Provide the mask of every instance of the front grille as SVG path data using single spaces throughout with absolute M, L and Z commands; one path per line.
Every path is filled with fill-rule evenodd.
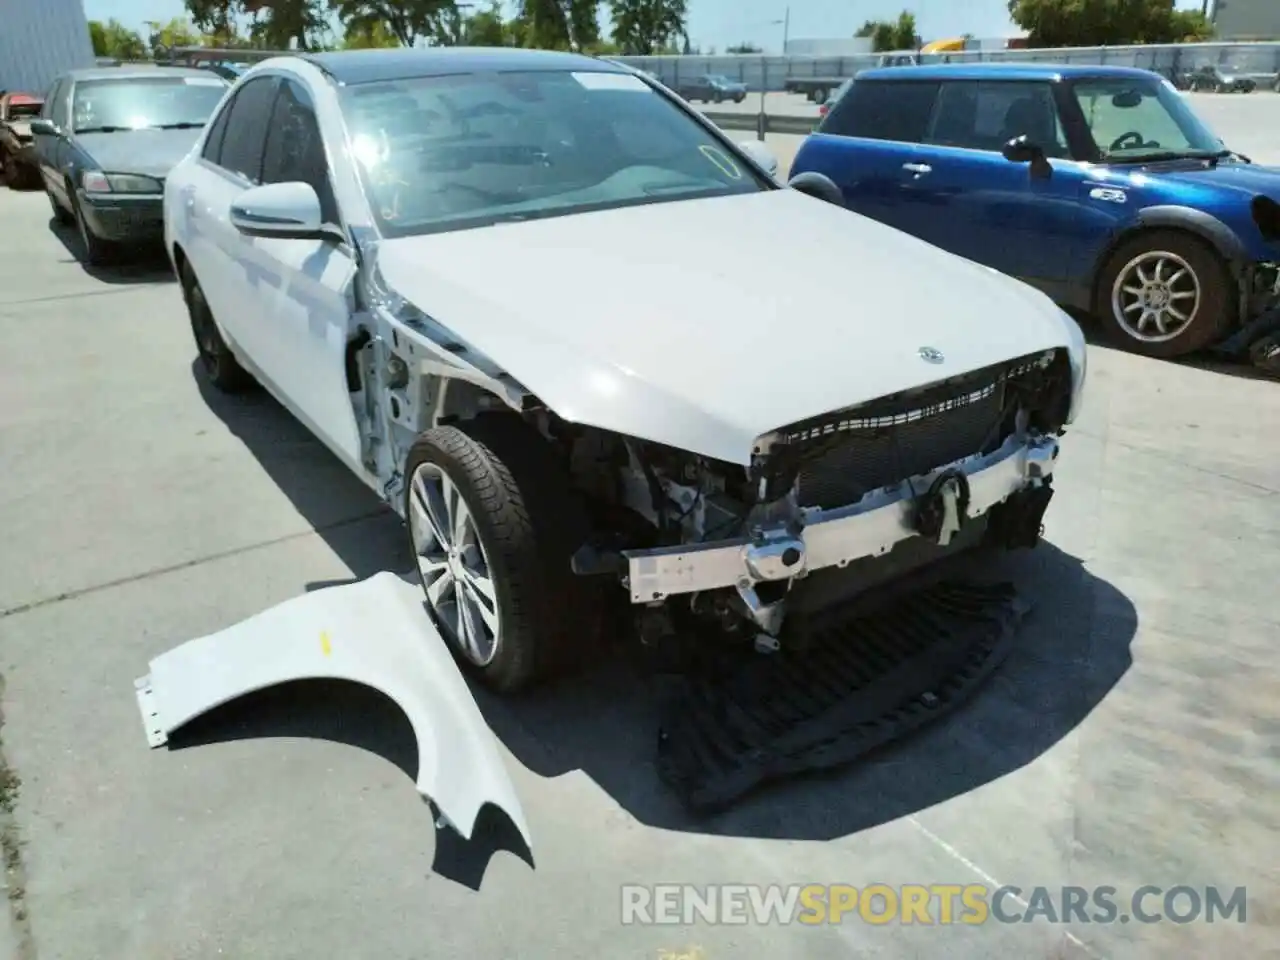
M 798 461 L 797 493 L 800 506 L 831 509 L 855 503 L 870 491 L 998 447 L 1014 429 L 1007 399 L 1010 390 L 1022 386 L 1028 377 L 1047 368 L 1048 355 L 1036 355 L 973 372 L 908 396 L 886 398 L 795 426 L 786 432 L 787 444 Z
M 977 394 L 973 400 L 926 415 L 871 429 L 850 431 L 827 451 L 803 467 L 797 480 L 800 506 L 832 508 L 854 503 L 870 491 L 934 469 L 978 452 L 994 436 L 997 443 L 1003 440 L 998 431 L 1002 414 L 1004 389 L 994 386 Z

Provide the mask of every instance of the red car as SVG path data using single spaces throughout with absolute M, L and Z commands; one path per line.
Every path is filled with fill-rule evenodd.
M 33 138 L 30 129 L 30 121 L 39 115 L 43 104 L 43 98 L 25 93 L 0 93 L 0 182 L 7 182 L 10 186 L 31 187 L 39 185 L 40 179 L 34 153 Z

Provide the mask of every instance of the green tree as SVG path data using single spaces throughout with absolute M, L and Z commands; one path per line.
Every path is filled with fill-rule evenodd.
M 207 37 L 229 41 L 238 36 L 235 19 L 241 11 L 239 0 L 184 0 L 184 4 L 192 22 Z
M 454 0 L 329 0 L 329 7 L 346 28 L 355 27 L 360 30 L 372 29 L 373 24 L 380 23 L 403 46 L 414 46 L 417 40 L 438 38 L 442 32 L 446 19 L 456 14 L 457 9 Z
M 763 48 L 749 42 L 744 41 L 727 47 L 726 48 L 726 54 L 736 54 L 740 55 L 751 54 L 759 54 L 763 53 Z
M 347 24 L 344 29 L 343 48 L 350 49 L 393 48 L 401 46 L 399 42 L 383 22 L 376 21 L 371 23 Z
M 328 30 L 322 0 L 241 0 L 241 9 L 253 19 L 249 29 L 250 36 L 268 49 L 283 49 L 296 42 L 298 49 L 307 50 L 312 48 Z
M 105 22 L 89 21 L 89 32 L 95 56 L 124 60 L 142 60 L 147 58 L 147 45 L 139 33 L 128 28 L 114 17 Z
M 1014 22 L 1029 33 L 1028 44 L 1034 47 L 1052 47 L 1093 46 L 1177 42 L 1187 39 L 1206 39 L 1212 35 L 1211 27 L 1202 13 L 1195 11 L 1178 11 L 1173 0 L 1009 0 L 1009 13 Z
M 473 13 L 464 19 L 462 31 L 462 43 L 471 46 L 520 46 L 515 21 L 508 21 L 504 16 L 502 7 L 498 0 L 490 0 L 489 6 Z
M 625 55 L 650 55 L 679 44 L 688 47 L 687 27 L 686 27 L 688 0 L 608 0 L 612 24 L 613 40 Z
M 877 52 L 916 49 L 921 45 L 921 39 L 917 32 L 916 20 L 913 14 L 904 9 L 895 21 L 868 20 L 856 31 L 855 36 L 861 38 L 871 38 L 873 50 Z
M 92 20 L 88 22 L 88 24 L 91 42 L 95 56 L 100 57 L 107 57 L 107 44 L 104 27 L 102 21 Z
M 176 17 L 166 22 L 148 21 L 147 25 L 152 28 L 148 42 L 153 54 L 178 48 L 200 46 L 203 39 L 201 34 L 187 18 Z

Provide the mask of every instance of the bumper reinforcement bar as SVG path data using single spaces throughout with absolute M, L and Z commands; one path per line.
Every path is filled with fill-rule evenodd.
M 842 765 L 943 715 L 963 702 L 1009 653 L 1017 627 L 1030 608 L 1008 584 L 988 585 L 942 583 L 912 594 L 875 613 L 850 619 L 833 610 L 810 623 L 804 649 L 792 651 L 785 643 L 780 653 L 755 657 L 727 677 L 710 673 L 685 677 L 663 708 L 658 747 L 658 773 L 688 807 L 705 814 L 725 807 L 765 781 Z

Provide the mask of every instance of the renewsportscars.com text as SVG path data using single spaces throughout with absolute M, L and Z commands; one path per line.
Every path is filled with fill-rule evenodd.
M 690 926 L 695 924 L 816 925 L 855 922 L 872 924 L 975 925 L 990 923 L 1142 923 L 1247 922 L 1247 890 L 1242 888 L 1143 885 L 1126 894 L 1113 887 L 1031 887 L 946 884 L 871 885 L 819 884 L 781 886 L 656 884 L 623 886 L 621 921 L 625 924 Z

